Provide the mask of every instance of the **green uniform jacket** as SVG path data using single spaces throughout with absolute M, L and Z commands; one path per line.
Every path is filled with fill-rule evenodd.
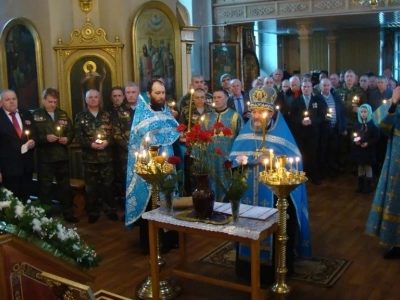
M 68 150 L 68 146 L 73 140 L 75 135 L 72 123 L 66 112 L 58 108 L 55 109 L 54 114 L 54 120 L 43 107 L 41 107 L 33 111 L 32 115 L 37 128 L 38 138 L 36 146 L 37 150 L 37 158 L 40 163 L 49 163 L 58 161 L 69 160 Z M 50 134 L 60 137 L 67 137 L 68 141 L 66 145 L 61 144 L 57 141 L 52 143 L 48 142 L 47 137 Z
M 115 141 L 119 147 L 126 151 L 127 151 L 131 128 L 134 112 L 128 104 L 124 102 L 118 107 L 112 107 L 110 111 L 112 119 L 113 132 L 113 136 Z
M 342 100 L 345 107 L 346 116 L 348 120 L 348 126 L 352 126 L 353 123 L 357 121 L 357 113 L 352 111 L 353 109 L 353 103 L 352 103 L 355 96 L 358 97 L 359 102 L 358 102 L 357 106 L 359 106 L 365 103 L 367 103 L 367 98 L 365 93 L 363 89 L 359 86 L 355 85 L 350 89 L 348 89 L 348 88 L 345 83 L 335 88 L 334 93 L 340 96 Z
M 86 109 L 84 111 L 76 115 L 75 122 L 75 126 L 76 140 L 82 148 L 82 157 L 83 163 L 97 163 L 112 162 L 112 147 L 110 147 L 113 141 L 113 135 L 111 117 L 109 113 L 100 109 L 96 117 Z M 103 150 L 95 150 L 91 148 L 92 143 L 99 139 L 108 141 L 108 146 Z

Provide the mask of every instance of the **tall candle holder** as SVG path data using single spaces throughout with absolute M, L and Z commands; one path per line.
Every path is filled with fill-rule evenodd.
M 279 294 L 285 294 L 289 293 L 290 289 L 286 282 L 287 267 L 286 266 L 286 243 L 288 239 L 287 232 L 287 213 L 288 203 L 287 198 L 289 194 L 301 184 L 306 182 L 308 180 L 304 172 L 298 170 L 298 164 L 296 159 L 296 167 L 294 170 L 292 164 L 293 160 L 289 159 L 290 165 L 289 171 L 286 167 L 287 156 L 283 155 L 284 156 L 277 156 L 275 169 L 265 170 L 259 174 L 260 181 L 270 189 L 271 189 L 278 198 L 277 206 L 278 210 L 278 236 L 277 240 L 278 262 L 276 272 L 276 282 L 271 288 L 272 292 Z
M 135 166 L 136 173 L 151 185 L 151 189 L 152 209 L 156 209 L 159 198 L 159 183 L 171 174 L 175 168 L 167 162 L 160 163 L 156 162 L 154 158 L 158 155 L 159 147 L 157 146 L 150 146 L 148 152 L 148 158 L 145 153 L 137 155 Z M 181 289 L 180 287 L 176 285 L 174 281 L 167 277 L 159 280 L 159 294 L 161 300 L 166 300 L 173 299 L 179 296 Z M 136 295 L 141 299 L 153 299 L 152 286 L 152 281 L 150 276 L 148 276 L 137 290 Z M 161 246 L 161 242 L 158 231 L 156 231 L 156 243 L 157 263 L 160 271 L 165 266 L 166 262 L 160 253 Z

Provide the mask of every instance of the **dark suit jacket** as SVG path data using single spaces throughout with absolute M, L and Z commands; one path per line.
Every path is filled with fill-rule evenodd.
M 246 113 L 250 111 L 249 102 L 250 100 L 248 95 L 242 91 L 241 93 L 242 93 L 243 104 L 244 104 L 242 117 L 245 123 L 246 122 L 248 121 L 248 118 L 245 117 Z M 234 102 L 237 97 L 235 97 L 232 95 L 231 94 L 228 98 L 227 106 L 232 109 L 236 111 L 236 107 Z
M 12 123 L 3 108 L 0 108 L 0 171 L 3 177 L 18 176 L 28 173 L 33 172 L 34 166 L 34 148 L 29 150 L 25 153 L 21 155 L 21 146 L 27 142 L 27 137 L 24 131 L 30 130 L 29 139 L 33 139 L 37 144 L 36 131 L 32 115 L 28 110 L 18 109 L 23 125 L 21 139 L 18 135 Z
M 312 95 L 311 96 L 308 108 L 307 110 L 305 104 L 304 100 L 303 95 L 299 97 L 294 99 L 291 106 L 290 113 L 290 121 L 292 125 L 292 129 L 293 135 L 298 137 L 306 135 L 313 135 L 314 137 L 318 137 L 321 123 L 325 121 L 327 106 L 326 102 L 322 101 L 318 98 Z M 302 126 L 302 121 L 305 117 L 304 112 L 306 111 L 308 112 L 308 116 L 311 121 L 311 125 L 307 126 Z

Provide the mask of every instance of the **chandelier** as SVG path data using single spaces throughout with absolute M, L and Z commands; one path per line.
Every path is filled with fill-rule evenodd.
M 383 4 L 388 5 L 389 3 L 393 3 L 393 0 L 353 0 L 353 3 L 363 5 L 370 5 L 372 9 L 376 9 L 381 3 L 385 3 Z

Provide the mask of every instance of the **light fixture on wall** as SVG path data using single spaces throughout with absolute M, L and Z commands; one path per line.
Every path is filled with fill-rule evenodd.
M 353 3 L 363 5 L 370 5 L 372 9 L 376 9 L 380 4 L 388 5 L 389 3 L 393 3 L 393 0 L 353 0 Z

